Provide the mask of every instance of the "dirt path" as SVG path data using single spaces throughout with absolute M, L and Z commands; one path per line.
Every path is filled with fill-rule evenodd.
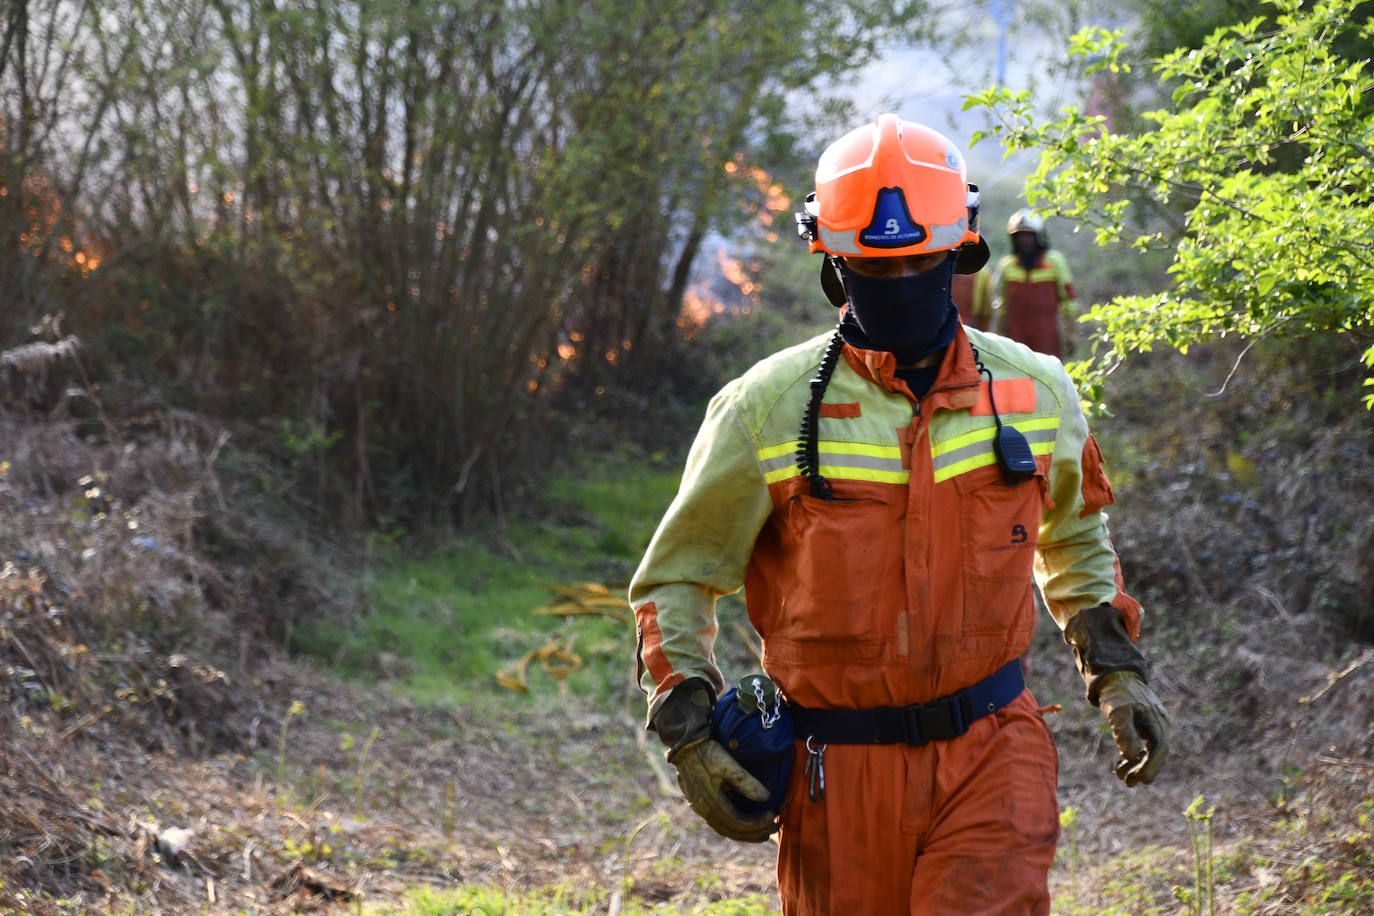
M 5 839 L 45 864 L 46 887 L 84 901 L 85 912 L 117 911 L 133 903 L 139 913 L 285 913 L 332 907 L 361 895 L 366 904 L 400 903 L 407 888 L 491 885 L 517 891 L 561 885 L 569 890 L 603 888 L 606 903 L 628 893 L 687 912 L 707 901 L 760 895 L 775 902 L 772 845 L 750 846 L 723 841 L 698 822 L 668 784 L 668 772 L 640 742 L 629 696 L 623 709 L 608 711 L 550 697 L 531 697 L 530 712 L 513 720 L 485 721 L 470 713 L 422 711 L 383 691 L 345 688 L 307 667 L 278 664 L 260 675 L 254 689 L 278 715 L 297 700 L 305 709 L 288 720 L 285 745 L 288 791 L 278 793 L 282 720 L 265 717 L 254 724 L 256 751 L 200 758 L 142 751 L 94 726 L 68 738 L 20 732 L 7 746 L 8 797 L 23 811 L 42 812 L 27 837 L 11 828 Z M 1150 846 L 1166 847 L 1185 874 L 1190 862 L 1187 807 L 1200 794 L 1220 809 L 1213 826 L 1220 845 L 1244 833 L 1263 813 L 1285 754 L 1294 764 L 1311 758 L 1334 735 L 1346 734 L 1374 702 L 1374 678 L 1349 679 L 1312 710 L 1303 741 L 1284 747 L 1275 709 L 1264 744 L 1237 743 L 1219 753 L 1217 731 L 1189 714 L 1176 716 L 1175 748 L 1165 775 L 1155 786 L 1128 791 L 1107 773 L 1110 739 L 1070 684 L 1051 689 L 1049 661 L 1040 663 L 1041 702 L 1064 702 L 1065 710 L 1049 717 L 1061 754 L 1061 805 L 1078 810 L 1072 837 L 1083 869 Z M 1161 690 L 1171 709 L 1187 708 L 1184 688 L 1163 678 Z M 1057 891 L 1077 879 L 1064 862 L 1052 874 Z M 12 866 L 5 885 L 17 889 L 16 874 Z M 61 912 L 30 904 L 32 912 Z

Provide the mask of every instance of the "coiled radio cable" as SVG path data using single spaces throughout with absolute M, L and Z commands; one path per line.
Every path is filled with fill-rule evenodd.
M 830 481 L 819 473 L 818 432 L 819 409 L 831 377 L 836 367 L 845 342 L 838 324 L 822 358 L 817 374 L 810 382 L 810 399 L 801 421 L 796 454 L 796 465 L 803 478 L 809 482 L 811 497 L 826 500 L 833 500 L 833 489 Z

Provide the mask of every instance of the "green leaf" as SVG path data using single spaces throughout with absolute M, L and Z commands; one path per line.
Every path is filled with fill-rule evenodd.
M 1168 250 L 1170 257 L 1159 292 L 1093 305 L 1093 361 L 1082 377 L 1097 377 L 1129 354 L 1164 346 L 1180 350 L 1230 334 L 1279 337 L 1325 331 L 1374 335 L 1374 157 L 1374 106 L 1369 105 L 1365 62 L 1352 63 L 1341 50 L 1363 45 L 1374 32 L 1355 0 L 1328 0 L 1307 6 L 1298 0 L 1274 0 L 1278 15 L 1215 28 L 1193 48 L 1180 48 L 1155 59 L 1154 70 L 1172 91 L 1173 107 L 1145 111 L 1087 139 L 1087 119 L 1071 108 L 1031 127 L 1025 102 L 985 96 L 967 107 L 987 107 L 1000 122 L 1028 125 L 1001 140 L 1008 151 L 1039 145 L 1042 158 L 1025 185 L 1026 200 L 1047 202 L 1058 212 L 1096 217 L 1098 245 L 1128 245 L 1137 252 Z M 1118 53 L 1100 31 L 1084 30 L 1068 41 L 1070 53 Z M 1134 210 L 1128 214 L 1124 204 L 1152 197 L 1162 215 Z M 1374 355 L 1367 369 L 1374 378 Z

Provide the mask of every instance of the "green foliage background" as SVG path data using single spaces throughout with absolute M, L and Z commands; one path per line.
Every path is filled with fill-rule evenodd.
M 650 391 L 689 357 L 678 332 L 679 306 L 704 237 L 753 219 L 770 205 L 773 184 L 806 175 L 811 128 L 827 133 L 848 107 L 823 95 L 821 82 L 871 59 L 882 40 L 911 26 L 922 2 L 722 2 L 662 4 L 633 0 L 504 4 L 457 0 L 366 0 L 282 5 L 264 0 L 140 0 L 125 4 L 26 0 L 5 5 L 0 60 L 0 299 L 0 342 L 18 345 L 43 316 L 62 313 L 64 330 L 86 341 L 89 367 L 113 409 L 189 408 L 236 422 L 238 434 L 286 463 L 301 459 L 300 437 L 277 430 L 306 430 L 319 490 L 310 499 L 350 526 L 396 528 L 502 511 L 580 415 L 578 404 L 589 392 L 630 383 Z M 811 113 L 797 111 L 788 99 L 814 94 Z M 757 169 L 796 166 L 774 180 Z
M 1335 334 L 1362 341 L 1364 364 L 1374 371 L 1374 272 L 1374 198 L 1370 198 L 1374 112 L 1367 103 L 1372 84 L 1367 60 L 1343 58 L 1336 48 L 1368 47 L 1374 31 L 1355 0 L 1303 4 L 1293 0 L 1273 0 L 1273 20 L 1259 17 L 1211 32 L 1197 49 L 1181 48 L 1158 60 L 1154 73 L 1162 86 L 1173 87 L 1170 107 L 1142 112 L 1138 123 L 1116 130 L 1106 116 L 1068 108 L 1052 119 L 1036 115 L 1029 95 L 998 88 L 970 97 L 968 106 L 993 111 L 1001 120 L 991 131 L 1009 150 L 1036 149 L 1043 153 L 1026 186 L 1029 202 L 1095 226 L 1098 245 L 1170 251 L 1169 286 L 1155 294 L 1122 296 L 1096 305 L 1084 319 L 1095 324 L 1099 341 L 1091 359 L 1076 367 L 1090 397 L 1101 399 L 1101 380 L 1131 354 L 1162 346 L 1184 351 L 1199 342 L 1235 336 L 1245 339 Z M 1110 82 L 1133 78 L 1120 33 L 1088 28 L 1072 39 L 1070 52 L 1090 62 L 1086 71 Z
M 856 117 L 835 89 L 889 40 L 933 36 L 940 21 L 922 1 L 734 2 L 375 0 L 282 4 L 265 0 L 13 0 L 0 8 L 0 309 L 3 533 L 3 730 L 21 752 L 94 774 L 71 784 L 69 846 L 1 862 L 0 909 L 39 897 L 143 898 L 147 848 L 90 834 L 100 810 L 129 825 L 197 800 L 131 789 L 149 749 L 227 770 L 277 787 L 277 813 L 221 807 L 204 861 L 242 861 L 248 836 L 286 861 L 427 871 L 424 856 L 449 856 L 452 790 L 406 778 L 417 745 L 493 767 L 463 718 L 496 720 L 475 734 L 506 739 L 594 797 L 575 829 L 625 851 L 657 801 L 699 831 L 674 794 L 649 799 L 627 619 L 535 613 L 570 579 L 621 590 L 675 486 L 681 456 L 707 395 L 750 361 L 834 324 L 788 219 L 821 145 Z M 1371 34 L 1367 5 L 1344 0 L 1197 5 L 1189 0 L 1141 0 L 1137 35 L 1083 31 L 1036 81 L 1101 89 L 1097 108 L 1045 114 L 1032 96 L 994 89 L 971 99 L 1010 150 L 1043 153 L 1026 189 L 1073 263 L 1097 348 L 1081 376 L 1117 413 L 1096 423 L 1120 497 L 1113 523 L 1131 587 L 1149 606 L 1151 660 L 1182 735 L 1170 779 L 1251 779 L 1234 818 L 1216 874 L 1236 912 L 1361 913 L 1371 894 L 1368 706 L 1354 677 L 1322 683 L 1329 667 L 1355 673 L 1374 631 L 1369 425 L 1353 394 L 1371 351 Z M 1148 846 L 1082 867 L 1098 888 L 1058 885 L 1057 911 L 1203 912 L 1187 856 Z M 532 887 L 525 883 L 415 895 L 407 912 L 577 912 L 612 908 L 616 885 Z M 307 716 L 290 679 L 254 680 L 270 644 L 421 708 L 416 718 L 369 714 L 316 691 Z M 724 893 L 716 849 L 685 864 L 666 825 L 657 858 L 622 912 L 655 911 L 653 880 L 689 884 L 702 912 L 761 913 L 768 902 Z M 326 789 L 379 819 L 407 818 L 404 847 L 369 858 L 296 832 Z M 721 238 L 755 284 L 732 316 L 694 324 L 681 311 L 690 280 Z M 1064 700 L 1063 739 L 1082 765 L 1102 748 L 1103 725 L 1065 672 L 1045 679 L 1044 700 Z M 1069 34 L 1113 3 L 1024 0 L 1016 20 Z M 739 674 L 755 665 L 741 600 L 720 602 L 722 669 Z M 583 663 L 572 671 L 529 667 L 530 694 L 501 690 L 503 671 L 551 645 Z M 1301 735 L 1354 755 L 1300 772 L 1272 759 Z M 1288 727 L 1293 699 L 1311 686 L 1352 692 L 1351 710 L 1317 704 L 1301 733 Z M 569 810 L 544 778 L 520 785 L 519 811 L 545 819 Z M 987 198 L 992 247 L 1020 197 L 1004 185 Z M 207 894 L 201 874 L 164 869 L 196 901 Z M 1035 653 L 1067 664 L 1057 632 L 1040 632 Z M 423 850 L 403 797 L 440 832 Z M 24 770 L 0 771 L 7 799 L 25 800 Z M 1280 783 L 1278 804 L 1242 800 Z M 30 842 L 38 850 L 59 832 L 47 821 Z

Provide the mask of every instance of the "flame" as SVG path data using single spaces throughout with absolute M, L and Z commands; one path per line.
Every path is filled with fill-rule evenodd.
M 775 180 L 769 172 L 757 165 L 745 166 L 743 153 L 736 155 L 734 159 L 725 163 L 724 170 L 730 177 L 742 177 L 751 182 L 755 193 L 748 195 L 750 201 L 759 200 L 755 217 L 761 225 L 767 227 L 772 225 L 777 216 L 791 208 L 791 200 L 784 192 L 783 186 Z
M 691 341 L 715 311 L 715 306 L 720 304 L 714 300 L 709 298 L 697 289 L 693 288 L 685 293 L 681 310 L 676 324 L 683 334 L 685 340 Z
M 715 261 L 718 272 L 714 276 L 702 278 L 690 286 L 684 295 L 677 325 L 686 340 L 692 340 L 696 334 L 712 317 L 727 313 L 746 314 L 759 303 L 760 287 L 750 272 L 754 267 L 746 261 L 732 256 L 725 247 L 717 247 Z M 722 282 L 729 284 L 739 294 L 734 296 Z
M 28 254 L 35 256 L 45 256 L 63 267 L 79 273 L 83 278 L 88 276 L 102 264 L 105 247 L 89 241 L 81 242 L 70 234 L 57 235 L 58 225 L 63 213 L 59 190 L 42 173 L 32 173 L 23 178 L 19 198 L 23 216 L 28 222 L 25 230 L 19 234 L 19 241 Z M 0 197 L 8 197 L 11 189 L 6 185 L 0 183 Z M 0 132 L 0 156 L 5 152 L 3 136 Z
M 759 192 L 764 197 L 757 216 L 760 223 L 765 226 L 771 226 L 777 215 L 791 208 L 790 198 L 784 193 L 782 185 L 774 180 L 770 174 L 760 167 L 755 166 L 751 171 L 751 175 Z
M 717 263 L 723 276 L 740 290 L 746 296 L 753 298 L 757 296 L 758 286 L 749 276 L 744 262 L 730 257 L 724 247 L 717 249 Z

